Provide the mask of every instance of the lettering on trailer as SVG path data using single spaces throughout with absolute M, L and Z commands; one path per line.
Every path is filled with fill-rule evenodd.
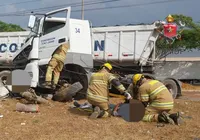
M 3 53 L 9 50 L 9 51 L 13 53 L 17 51 L 18 49 L 18 45 L 15 43 L 11 43 L 13 44 L 8 45 L 4 43 L 3 43 L 1 44 L 0 45 L 0 53 Z
M 100 44 L 98 40 L 95 40 L 94 45 L 94 51 L 99 51 L 97 50 L 102 51 L 104 51 L 105 47 L 105 41 L 103 40 L 102 39 Z

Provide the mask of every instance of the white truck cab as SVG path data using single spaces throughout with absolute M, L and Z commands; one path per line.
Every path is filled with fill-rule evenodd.
M 90 76 L 90 72 L 93 67 L 92 47 L 91 40 L 91 31 L 89 21 L 85 20 L 73 19 L 70 18 L 71 8 L 67 6 L 67 8 L 60 9 L 47 13 L 43 15 L 30 15 L 28 27 L 32 30 L 30 34 L 27 38 L 24 44 L 20 50 L 16 52 L 14 56 L 13 63 L 14 64 L 19 66 L 30 74 L 32 78 L 31 87 L 35 87 L 39 86 L 44 82 L 45 78 L 46 71 L 48 63 L 50 60 L 52 55 L 57 48 L 62 44 L 68 42 L 70 45 L 65 62 L 65 65 L 62 72 L 61 71 L 60 79 L 64 79 L 72 83 L 77 82 L 75 81 L 80 81 L 84 88 L 83 91 L 85 92 L 87 88 L 88 84 L 88 79 Z

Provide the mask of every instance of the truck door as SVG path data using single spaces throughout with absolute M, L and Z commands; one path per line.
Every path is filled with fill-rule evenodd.
M 39 44 L 39 59 L 48 59 L 50 58 L 52 54 L 60 44 L 62 44 L 69 41 L 69 22 L 71 9 L 69 8 L 59 10 L 50 12 L 50 13 L 45 14 L 48 16 L 44 19 L 42 30 L 42 36 L 40 37 Z M 62 17 L 59 17 L 60 16 Z

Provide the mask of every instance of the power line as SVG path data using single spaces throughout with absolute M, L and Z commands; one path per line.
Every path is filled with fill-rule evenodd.
M 143 6 L 155 4 L 167 3 L 171 2 L 184 1 L 188 1 L 186 0 L 167 0 L 165 1 L 159 1 L 146 3 L 140 4 L 125 5 L 121 6 L 114 6 L 103 8 L 96 8 L 86 9 L 83 11 L 92 11 L 99 10 L 110 9 L 121 8 L 132 7 Z M 80 10 L 75 10 L 77 11 L 72 11 L 75 12 L 80 12 Z
M 1 18 L 3 16 L 22 16 L 27 15 L 32 13 L 27 13 L 29 12 L 36 11 L 34 12 L 39 12 L 48 10 L 56 8 L 60 8 L 65 6 L 69 6 L 70 5 L 72 7 L 77 7 L 82 6 L 82 1 L 80 4 L 80 2 L 78 3 L 74 3 L 62 5 L 53 6 L 49 7 L 45 7 L 41 8 L 33 9 L 15 12 L 5 13 L 0 14 Z M 108 1 L 100 0 L 93 0 L 89 1 L 86 1 L 84 5 L 86 6 L 88 5 L 92 5 L 96 4 L 105 3 L 111 2 L 122 1 L 120 0 L 106 0 Z
M 17 5 L 27 3 L 39 1 L 43 1 L 41 0 L 27 0 L 29 1 L 25 1 L 13 3 L 0 5 L 0 7 L 12 5 Z
M 112 6 L 104 8 L 98 8 L 84 9 L 84 11 L 90 11 L 101 10 L 110 9 L 121 8 L 132 7 L 143 6 L 157 4 L 167 3 L 174 2 L 183 1 L 187 1 L 185 0 L 166 0 L 164 1 L 158 1 L 145 3 L 139 4 L 126 5 L 118 6 Z M 30 10 L 26 10 L 28 11 L 22 11 L 17 13 L 17 12 L 0 14 L 0 17 L 9 16 L 24 16 L 32 14 L 27 12 L 30 12 Z M 37 12 L 41 11 L 48 10 L 51 8 L 55 8 L 57 7 L 62 8 L 59 6 L 54 6 L 52 7 L 47 7 L 35 9 L 32 9 L 32 11 L 34 10 L 38 10 Z M 84 5 L 90 5 L 102 3 L 112 2 L 121 1 L 119 0 L 112 0 L 110 1 L 106 1 L 95 3 L 89 3 Z M 76 6 L 71 5 L 71 7 L 75 7 L 80 6 L 82 5 L 74 5 Z M 76 11 L 71 11 L 74 12 L 81 12 L 81 10 L 74 10 Z M 66 5 L 61 5 L 64 6 Z

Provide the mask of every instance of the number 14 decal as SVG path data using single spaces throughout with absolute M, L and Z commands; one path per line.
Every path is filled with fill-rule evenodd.
M 80 28 L 75 28 L 75 32 L 78 33 L 80 33 Z

